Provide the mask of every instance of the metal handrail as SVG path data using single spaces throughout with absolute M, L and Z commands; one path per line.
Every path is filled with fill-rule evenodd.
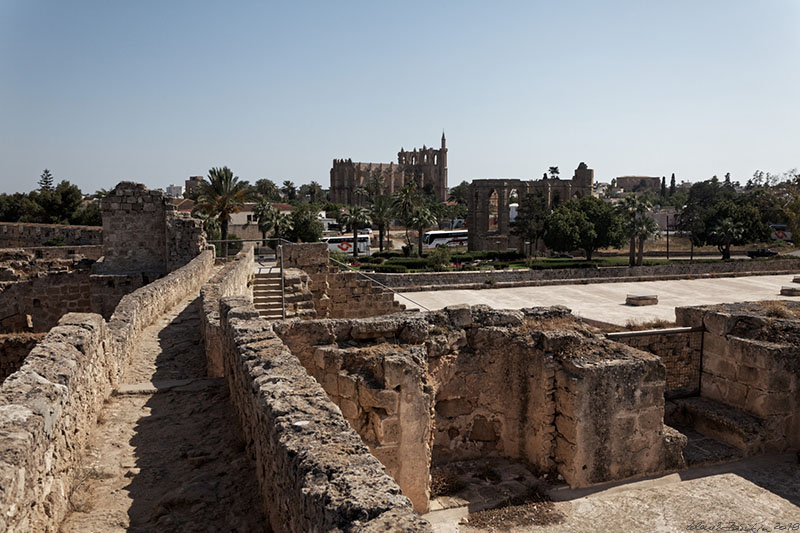
M 353 268 L 349 265 L 341 262 L 333 258 L 329 258 L 330 261 L 346 268 L 352 271 L 357 273 L 368 280 L 382 287 L 387 290 L 391 291 L 395 295 L 405 299 L 427 311 L 431 311 L 430 309 L 419 303 L 404 295 L 399 293 L 393 289 L 368 276 L 362 272 Z
M 280 251 L 280 258 L 279 265 L 281 280 L 281 287 L 282 309 L 282 317 L 285 321 L 286 317 L 285 292 L 285 279 L 284 274 L 283 251 L 283 244 L 279 244 L 278 247 Z

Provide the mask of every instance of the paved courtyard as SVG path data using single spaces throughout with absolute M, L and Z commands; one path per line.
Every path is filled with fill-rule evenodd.
M 628 321 L 643 322 L 655 319 L 675 320 L 674 308 L 682 306 L 780 299 L 799 299 L 779 295 L 781 285 L 792 285 L 793 275 L 772 275 L 728 278 L 587 284 L 471 290 L 449 290 L 401 293 L 412 300 L 415 304 L 401 297 L 395 297 L 411 309 L 420 305 L 433 310 L 456 304 L 486 304 L 496 308 L 518 309 L 522 307 L 563 305 L 571 309 L 578 316 L 624 326 Z M 626 294 L 656 294 L 659 299 L 658 305 L 638 307 L 624 305 Z

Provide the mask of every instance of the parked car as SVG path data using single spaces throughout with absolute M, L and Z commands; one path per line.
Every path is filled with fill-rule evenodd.
M 748 257 L 752 258 L 756 258 L 771 257 L 778 255 L 778 252 L 767 248 L 759 248 L 755 250 L 751 250 L 747 252 Z
M 552 258 L 571 259 L 575 258 L 570 254 L 566 253 L 556 253 L 549 256 Z

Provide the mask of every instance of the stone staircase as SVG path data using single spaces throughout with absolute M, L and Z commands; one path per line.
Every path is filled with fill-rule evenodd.
M 688 466 L 696 466 L 722 463 L 748 456 L 757 455 L 765 451 L 765 421 L 747 413 L 707 398 L 693 397 L 668 402 L 665 422 L 677 429 L 688 437 L 688 446 L 683 450 Z
M 279 272 L 259 273 L 254 274 L 253 293 L 253 302 L 261 317 L 269 320 L 282 319 L 283 315 L 281 284 L 281 274 Z

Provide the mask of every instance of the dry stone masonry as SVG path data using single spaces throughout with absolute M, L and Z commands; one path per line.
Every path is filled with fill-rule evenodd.
M 30 223 L 16 223 L 0 222 L 0 248 L 19 248 L 39 246 L 44 246 L 50 242 L 60 242 L 67 246 L 86 245 L 100 245 L 102 241 L 102 227 L 72 225 L 68 226 L 61 225 Z
M 330 266 L 328 248 L 325 243 L 312 243 L 308 244 L 282 245 L 283 261 L 284 267 L 288 269 L 300 269 L 309 276 L 308 288 L 310 288 L 317 318 L 359 318 L 391 313 L 403 310 L 404 306 L 394 300 L 394 294 L 374 284 L 369 280 L 360 276 L 357 272 L 341 272 Z

